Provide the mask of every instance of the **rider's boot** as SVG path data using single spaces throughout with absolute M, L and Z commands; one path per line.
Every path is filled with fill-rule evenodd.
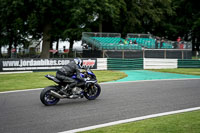
M 68 83 L 64 88 L 65 91 L 68 90 L 69 87 Z

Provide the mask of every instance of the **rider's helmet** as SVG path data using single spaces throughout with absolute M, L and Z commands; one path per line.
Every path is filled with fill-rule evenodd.
M 82 68 L 83 64 L 83 61 L 79 58 L 75 58 L 74 61 L 79 68 Z

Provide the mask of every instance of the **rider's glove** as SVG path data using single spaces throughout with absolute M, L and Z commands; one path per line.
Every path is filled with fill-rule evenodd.
M 84 78 L 84 82 L 86 87 L 88 87 L 88 85 L 87 80 L 88 82 L 87 78 Z

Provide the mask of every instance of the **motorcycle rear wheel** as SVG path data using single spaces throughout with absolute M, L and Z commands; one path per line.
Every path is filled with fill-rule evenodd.
M 60 100 L 60 99 L 55 97 L 50 94 L 51 89 L 53 91 L 57 91 L 57 89 L 53 86 L 49 86 L 45 88 L 44 88 L 40 94 L 40 99 L 43 104 L 47 106 L 51 106 L 57 104 Z

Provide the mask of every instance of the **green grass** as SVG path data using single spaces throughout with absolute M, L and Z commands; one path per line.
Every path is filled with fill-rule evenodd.
M 121 79 L 125 77 L 128 77 L 126 76 L 128 75 L 123 72 L 117 71 L 113 71 L 107 70 L 109 71 L 94 71 L 95 75 L 97 76 L 98 82 L 104 82 L 116 80 Z
M 200 111 L 192 111 L 194 112 L 189 112 L 185 113 L 177 114 L 166 116 L 149 119 L 141 121 L 134 122 L 122 124 L 117 125 L 93 130 L 82 132 L 80 133 L 200 133 Z
M 200 75 L 200 68 L 179 68 L 175 69 L 154 69 L 156 70 L 152 69 L 150 70 L 152 71 L 160 72 L 175 73 L 180 74 L 195 75 Z
M 55 75 L 55 72 L 35 72 L 33 73 L 27 73 L 9 74 L 0 74 L 0 93 L 1 91 L 18 90 L 26 89 L 41 88 L 54 84 L 55 83 L 45 78 L 44 75 L 48 74 Z M 97 77 L 99 82 L 102 82 L 111 81 L 123 78 L 127 76 L 125 73 L 118 71 L 94 71 Z M 200 68 L 180 68 L 176 69 L 164 69 L 150 70 L 153 71 L 161 72 L 176 73 L 183 74 L 196 75 L 200 75 Z
M 4 91 L 17 90 L 29 89 L 38 88 L 42 88 L 51 85 L 56 84 L 52 81 L 51 81 L 44 77 L 47 74 L 55 75 L 57 73 L 55 72 L 34 72 L 32 73 L 27 73 L 9 74 L 0 74 L 0 92 Z M 118 71 L 94 71 L 94 72 L 96 75 L 99 82 L 103 82 L 115 80 L 120 79 L 127 76 L 125 73 Z

